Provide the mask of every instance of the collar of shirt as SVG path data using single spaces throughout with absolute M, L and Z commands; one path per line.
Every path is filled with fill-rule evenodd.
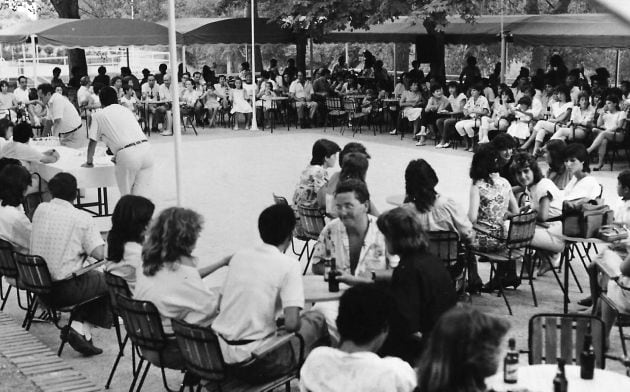
M 258 249 L 263 252 L 268 253 L 272 253 L 281 254 L 280 250 L 275 246 L 270 244 L 264 243 L 263 243 L 259 245 Z
M 378 241 L 377 237 L 379 233 L 376 221 L 376 217 L 368 214 L 368 227 L 365 235 L 357 264 L 357 268 L 355 270 L 355 274 L 361 272 L 359 267 L 367 254 L 373 247 L 378 245 Z M 340 219 L 339 226 L 339 235 L 342 242 L 344 254 L 348 261 L 348 265 L 350 265 L 350 259 L 349 238 L 344 224 Z
M 63 199 L 58 198 L 54 198 L 49 202 L 52 204 L 73 208 L 74 208 L 73 204 Z

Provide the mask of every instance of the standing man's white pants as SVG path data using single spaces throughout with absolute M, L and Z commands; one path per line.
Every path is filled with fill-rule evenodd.
M 151 148 L 148 141 L 119 151 L 116 155 L 115 170 L 116 179 L 121 196 L 128 194 L 138 195 L 146 197 L 150 196 L 153 172 L 153 157 Z

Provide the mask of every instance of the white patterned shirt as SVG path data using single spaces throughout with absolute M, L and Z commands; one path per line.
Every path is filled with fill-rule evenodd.
M 386 248 L 384 235 L 379 231 L 376 223 L 377 218 L 368 214 L 368 227 L 360 253 L 359 259 L 353 275 L 356 276 L 371 277 L 371 272 L 395 268 L 398 264 L 397 261 L 387 259 L 386 254 Z M 342 221 L 338 217 L 326 225 L 322 231 L 315 246 L 312 262 L 314 264 L 319 263 L 325 254 L 328 248 L 331 252 L 332 256 L 336 258 L 336 265 L 339 270 L 344 270 L 351 271 L 349 240 L 346 229 Z
M 87 212 L 77 209 L 69 202 L 55 197 L 49 202 L 40 204 L 33 215 L 33 231 L 31 237 L 31 254 L 38 255 L 45 259 L 53 280 L 60 280 L 65 278 L 75 271 L 81 268 L 86 255 L 90 254 L 98 247 L 105 244 L 91 217 Z
M 28 253 L 29 244 L 31 235 L 31 224 L 21 207 L 8 206 L 0 206 L 0 238 L 11 243 L 16 251 Z

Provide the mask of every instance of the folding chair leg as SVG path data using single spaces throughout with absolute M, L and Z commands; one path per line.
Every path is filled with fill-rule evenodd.
M 67 328 L 62 329 L 60 336 L 61 338 L 61 342 L 56 356 L 60 356 L 62 352 L 66 342 L 67 342 L 68 338 L 69 329 L 71 328 L 71 325 L 74 320 L 74 315 L 71 313 L 70 317 L 67 324 Z
M 511 307 L 507 298 L 504 291 L 503 286 L 503 278 L 497 274 L 497 278 L 499 281 L 499 290 L 500 296 L 502 296 L 507 307 L 509 312 L 510 317 L 511 316 L 513 315 Z
M 573 268 L 570 262 L 567 262 L 565 268 L 569 268 L 569 269 L 578 288 L 581 294 L 582 292 L 583 294 L 583 290 L 581 286 Z
M 0 311 L 3 311 L 5 307 L 7 301 L 12 288 L 12 286 L 8 284 L 6 285 L 8 286 L 6 292 L 3 294 L 2 299 L 2 303 L 0 307 Z M 19 291 L 18 294 L 19 296 Z
M 307 260 L 305 268 L 303 272 L 303 275 L 306 275 L 309 266 L 311 261 L 311 259 L 314 253 L 315 248 L 312 249 L 310 253 L 309 252 L 308 248 L 306 249 L 307 255 Z
M 628 357 L 628 355 L 625 336 L 623 330 L 623 326 L 618 321 L 618 327 L 620 339 L 621 340 L 622 350 L 624 357 Z
M 109 389 L 112 380 L 120 360 L 124 355 L 124 349 L 128 339 L 128 335 L 127 334 L 122 342 L 122 345 L 119 346 L 119 351 L 111 370 L 107 381 L 105 385 L 105 389 Z
M 36 297 L 30 299 L 30 305 L 26 313 L 22 326 L 27 331 L 29 331 L 31 325 L 35 314 L 37 309 L 39 305 L 38 299 Z
M 138 377 L 140 377 L 140 373 L 142 372 L 142 367 L 144 363 L 145 360 L 142 358 L 140 358 L 137 368 L 134 371 L 134 376 L 131 385 L 130 384 L 129 392 L 133 392 L 137 381 L 138 381 Z M 144 377 L 146 377 L 150 364 L 147 360 L 147 364 L 142 377 L 142 381 L 144 381 Z M 141 383 L 137 390 L 139 391 L 141 387 Z
M 523 272 L 527 263 L 528 267 L 528 279 L 533 300 L 535 307 L 538 307 L 537 298 L 535 291 L 533 279 L 532 277 L 534 272 L 534 264 L 532 261 L 532 254 L 525 254 L 524 256 L 520 274 L 520 278 L 522 279 Z

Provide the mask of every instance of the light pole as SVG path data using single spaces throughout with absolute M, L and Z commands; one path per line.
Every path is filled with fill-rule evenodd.
M 176 38 L 175 9 L 175 0 L 168 0 L 169 32 L 169 53 L 171 81 L 171 89 L 173 125 L 173 129 L 175 156 L 175 173 L 176 185 L 177 205 L 181 206 L 183 201 L 182 188 L 181 163 L 181 124 L 179 94 L 179 86 L 177 80 L 177 61 Z

